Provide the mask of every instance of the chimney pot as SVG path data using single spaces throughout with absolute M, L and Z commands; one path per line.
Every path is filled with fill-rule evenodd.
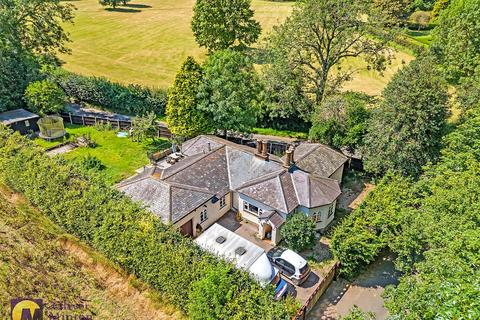
M 257 149 L 257 153 L 260 154 L 262 153 L 262 143 L 260 139 L 257 139 L 256 143 Z
M 268 146 L 267 141 L 262 141 L 262 154 L 263 156 L 267 156 L 268 154 L 268 149 L 267 151 Z

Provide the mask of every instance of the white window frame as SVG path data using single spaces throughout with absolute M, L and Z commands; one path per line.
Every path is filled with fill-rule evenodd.
M 247 212 L 257 216 L 261 215 L 263 212 L 263 210 L 252 204 L 246 201 L 243 201 L 244 204 L 243 205 L 244 210 L 247 211 Z M 256 207 L 258 211 L 257 212 L 250 210 L 250 206 L 252 206 Z
M 208 220 L 208 212 L 206 208 L 204 209 L 200 212 L 200 223 L 202 223 Z
M 30 127 L 30 123 L 29 120 L 25 120 L 24 123 L 26 127 Z
M 225 196 L 221 198 L 220 199 L 220 209 L 224 208 L 226 205 L 226 196 Z
M 313 216 L 315 222 L 317 223 L 321 223 L 322 221 L 321 215 L 322 217 L 322 212 L 320 211 L 316 212 L 315 211 L 312 215 L 312 218 Z

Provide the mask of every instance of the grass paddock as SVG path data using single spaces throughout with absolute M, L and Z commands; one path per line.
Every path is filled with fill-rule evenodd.
M 195 0 L 137 0 L 115 10 L 107 10 L 99 4 L 97 0 L 79 0 L 70 2 L 77 8 L 74 25 L 65 25 L 72 41 L 69 45 L 72 52 L 70 55 L 60 55 L 67 70 L 86 75 L 103 76 L 122 83 L 136 83 L 153 87 L 168 88 L 173 82 L 174 76 L 187 56 L 192 56 L 202 62 L 206 54 L 206 50 L 197 46 L 190 26 Z M 346 62 L 343 67 L 364 68 L 343 89 L 360 91 L 377 96 L 393 74 L 403 63 L 413 59 L 409 54 L 398 52 L 397 57 L 382 76 L 375 72 L 366 70 L 364 64 L 357 58 Z M 263 29 L 262 38 L 275 26 L 279 24 L 291 13 L 293 2 L 283 2 L 252 0 L 252 6 L 255 11 L 255 17 L 261 24 Z

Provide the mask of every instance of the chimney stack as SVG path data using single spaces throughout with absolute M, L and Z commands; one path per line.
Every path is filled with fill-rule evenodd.
M 269 160 L 268 145 L 267 141 L 265 141 L 257 140 L 257 146 L 255 156 L 264 160 L 267 161 Z
M 267 157 L 268 155 L 268 145 L 267 141 L 262 141 L 262 156 Z
M 258 139 L 256 140 L 257 154 L 259 154 L 259 156 L 262 152 L 262 143 L 260 139 Z
M 286 168 L 290 168 L 290 166 L 294 164 L 294 146 L 290 145 L 289 147 L 288 145 L 286 152 L 283 166 Z

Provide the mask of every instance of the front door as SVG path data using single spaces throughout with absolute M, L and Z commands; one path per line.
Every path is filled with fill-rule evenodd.
M 185 236 L 193 237 L 193 221 L 192 219 L 180 227 L 180 233 Z

